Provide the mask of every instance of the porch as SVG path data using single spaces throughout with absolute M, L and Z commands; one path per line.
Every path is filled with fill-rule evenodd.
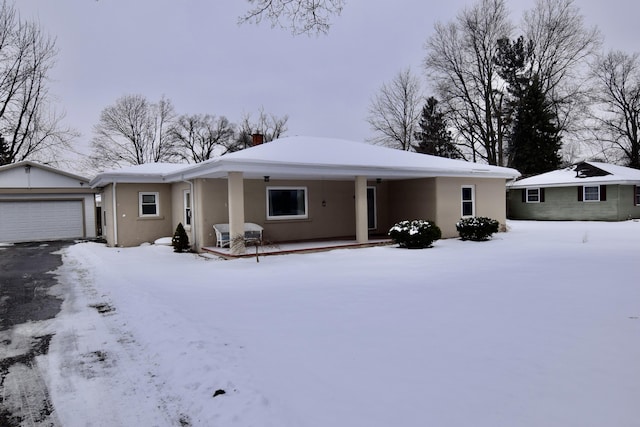
M 327 240 L 305 241 L 277 243 L 268 243 L 266 242 L 255 245 L 249 243 L 246 246 L 246 252 L 242 254 L 233 254 L 229 247 L 224 248 L 216 247 L 202 247 L 203 252 L 221 257 L 227 259 L 248 258 L 247 257 L 278 255 L 297 254 L 320 252 L 338 249 L 351 249 L 390 245 L 394 243 L 388 238 L 374 238 L 365 243 L 358 243 L 355 239 L 343 240 Z

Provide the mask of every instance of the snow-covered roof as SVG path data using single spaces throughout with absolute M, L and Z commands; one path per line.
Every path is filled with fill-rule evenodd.
M 563 187 L 589 184 L 598 185 L 614 184 L 631 185 L 635 185 L 640 184 L 640 170 L 599 162 L 590 162 L 585 162 L 566 168 L 541 174 L 513 182 L 507 185 L 511 188 L 552 187 Z M 602 171 L 602 174 L 597 176 L 581 176 L 577 172 L 577 168 L 585 164 Z
M 108 170 L 97 175 L 91 182 L 92 187 L 102 186 L 114 182 L 141 183 L 151 183 L 166 182 L 166 176 L 171 173 L 184 169 L 192 167 L 194 165 L 185 164 L 163 163 L 147 163 L 145 164 L 128 166 L 118 169 Z
M 409 152 L 359 142 L 337 139 L 295 136 L 283 138 L 244 150 L 228 154 L 194 165 L 160 173 L 156 178 L 163 182 L 174 182 L 186 179 L 201 178 L 217 178 L 226 177 L 229 172 L 242 172 L 247 179 L 255 179 L 269 176 L 274 179 L 301 179 L 305 178 L 340 179 L 350 179 L 356 176 L 364 176 L 373 179 L 400 179 L 441 176 L 478 177 L 513 179 L 520 175 L 518 171 L 507 168 L 474 163 Z M 92 185 L 99 186 L 113 181 L 116 175 L 109 175 L 110 180 L 102 179 L 108 175 L 101 174 L 92 181 Z M 113 172 L 119 175 L 122 170 Z

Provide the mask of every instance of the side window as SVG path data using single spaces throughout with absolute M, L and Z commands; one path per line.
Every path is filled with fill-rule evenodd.
M 159 198 L 159 192 L 139 192 L 139 217 L 159 216 L 159 206 L 158 202 Z
M 541 203 L 545 202 L 545 188 L 528 188 L 522 190 L 522 203 Z
M 636 206 L 640 206 L 640 186 L 634 186 L 634 203 Z
M 461 211 L 462 217 L 475 216 L 475 186 L 462 186 L 461 191 Z
M 191 193 L 190 190 L 185 190 L 184 193 L 184 205 L 183 203 L 184 209 L 184 225 L 186 226 L 190 226 L 192 221 Z
M 584 186 L 583 189 L 583 201 L 587 202 L 590 201 L 600 201 L 600 187 L 598 186 Z

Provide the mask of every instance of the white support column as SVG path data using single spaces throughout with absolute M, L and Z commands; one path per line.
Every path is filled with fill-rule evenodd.
M 244 254 L 246 250 L 244 242 L 244 221 L 245 223 L 243 176 L 242 172 L 229 172 L 228 177 L 228 201 L 230 237 L 230 253 L 233 255 L 239 255 Z
M 356 176 L 355 183 L 355 208 L 356 214 L 356 239 L 358 243 L 368 243 L 368 228 L 367 195 L 367 179 L 363 176 Z

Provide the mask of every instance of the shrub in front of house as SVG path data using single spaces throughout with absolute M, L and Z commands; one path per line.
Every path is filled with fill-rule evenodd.
M 187 234 L 182 224 L 183 223 L 179 223 L 172 239 L 172 245 L 174 249 L 174 252 L 181 252 L 190 250 L 189 239 Z
M 392 240 L 402 248 L 419 249 L 431 247 L 436 240 L 440 239 L 442 234 L 440 228 L 433 222 L 426 220 L 406 220 L 398 223 L 393 226 L 388 233 Z
M 499 221 L 485 217 L 470 217 L 468 218 L 463 218 L 456 224 L 456 228 L 462 240 L 481 241 L 489 240 L 493 234 L 499 231 Z

